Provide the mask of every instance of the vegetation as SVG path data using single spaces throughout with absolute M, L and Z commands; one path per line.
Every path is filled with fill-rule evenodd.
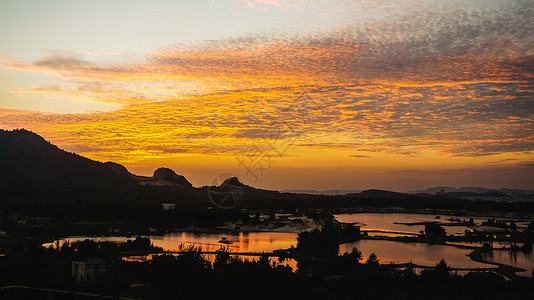
M 44 248 L 28 245 L 9 255 L 0 258 L 0 269 L 9 271 L 0 273 L 0 285 L 25 285 L 58 289 L 84 291 L 104 295 L 112 295 L 145 299 L 220 298 L 250 298 L 269 299 L 273 298 L 290 299 L 338 299 L 371 298 L 384 299 L 529 299 L 534 291 L 533 278 L 524 278 L 508 281 L 498 274 L 487 272 L 470 272 L 463 276 L 453 273 L 443 259 L 434 268 L 417 271 L 414 265 L 398 266 L 380 263 L 380 259 L 373 253 L 364 261 L 361 252 L 356 249 L 349 253 L 334 254 L 334 244 L 339 235 L 335 228 L 326 226 L 323 230 L 300 234 L 297 249 L 298 270 L 294 272 L 290 267 L 273 264 L 266 255 L 255 260 L 244 260 L 232 255 L 227 249 L 222 248 L 210 259 L 201 253 L 202 247 L 184 247 L 185 252 L 179 255 L 155 255 L 151 260 L 143 262 L 123 261 L 119 258 L 124 251 L 151 249 L 150 240 L 138 238 L 131 242 L 120 244 L 86 241 L 65 244 L 59 247 Z M 83 257 L 97 257 L 106 259 L 107 270 L 102 277 L 87 283 L 79 283 L 70 278 L 70 260 Z M 18 295 L 14 290 L 0 290 L 0 297 Z M 321 245 L 317 241 L 327 243 L 319 252 L 311 249 Z
M 441 238 L 446 237 L 446 232 L 444 228 L 438 224 L 434 223 L 428 223 L 426 224 L 425 225 L 425 233 L 427 236 L 437 238 Z

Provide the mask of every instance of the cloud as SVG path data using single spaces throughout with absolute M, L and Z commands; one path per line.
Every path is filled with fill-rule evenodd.
M 255 0 L 239 0 L 242 2 L 246 4 L 250 7 L 255 8 L 259 5 L 261 5 L 265 7 L 275 7 L 287 9 L 288 8 L 296 7 L 304 5 L 310 5 L 314 2 L 310 0 Z
M 81 68 L 89 65 L 89 62 L 83 59 L 75 54 L 71 52 L 56 52 L 44 58 L 33 63 L 34 66 L 58 70 L 63 69 L 77 68 Z
M 372 158 L 372 157 L 367 155 L 363 155 L 351 154 L 353 155 L 349 155 L 349 157 L 354 158 Z
M 66 144 L 86 143 L 83 149 L 92 149 L 92 155 L 123 155 L 130 159 L 188 153 L 227 155 L 240 152 L 251 143 L 259 143 L 267 128 L 277 128 L 284 134 L 278 139 L 285 141 L 297 138 L 295 147 L 344 151 L 372 151 L 376 153 L 416 156 L 428 151 L 447 156 L 487 156 L 502 153 L 532 153 L 534 149 L 534 108 L 531 103 L 534 86 L 534 35 L 534 9 L 523 2 L 510 2 L 497 9 L 471 11 L 455 9 L 433 10 L 429 8 L 388 12 L 388 18 L 355 20 L 336 29 L 310 34 L 269 34 L 249 35 L 237 38 L 174 45 L 131 58 L 126 62 L 117 64 L 101 63 L 70 52 L 57 52 L 31 63 L 2 59 L 0 65 L 7 68 L 58 75 L 66 81 L 64 85 L 13 89 L 14 93 L 41 93 L 67 96 L 71 98 L 122 104 L 122 109 L 113 112 L 69 115 L 28 113 L 20 114 L 2 109 L 2 126 L 36 128 Z M 311 5 L 309 1 L 254 1 L 254 5 L 282 6 Z

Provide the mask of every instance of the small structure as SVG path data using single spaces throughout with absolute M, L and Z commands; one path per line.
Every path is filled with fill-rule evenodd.
M 81 259 L 72 261 L 72 277 L 77 281 L 89 281 L 94 279 L 104 273 L 105 269 L 105 260 L 101 259 Z
M 233 242 L 229 241 L 224 235 L 221 239 L 220 241 L 219 239 L 219 243 L 228 244 L 233 244 Z
M 162 206 L 164 210 L 169 211 L 174 211 L 176 206 L 176 204 L 174 203 L 162 203 Z
M 275 213 L 275 219 L 282 220 L 286 220 L 293 215 L 290 213 Z

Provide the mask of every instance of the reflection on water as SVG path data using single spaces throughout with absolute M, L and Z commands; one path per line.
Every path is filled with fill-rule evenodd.
M 270 257 L 270 262 L 278 265 L 291 267 L 295 272 L 297 269 L 297 262 L 293 259 L 280 259 L 276 257 Z M 151 255 L 147 255 L 131 256 L 123 257 L 122 260 L 127 261 L 144 262 L 152 259 L 154 255 L 150 254 Z M 257 261 L 261 256 L 241 255 L 237 256 L 243 260 L 253 261 Z M 215 254 L 204 254 L 205 258 L 212 263 L 215 261 Z
M 340 253 L 350 252 L 354 246 L 361 251 L 365 259 L 370 253 L 375 252 L 382 263 L 394 262 L 399 263 L 412 261 L 413 263 L 425 265 L 433 265 L 443 258 L 450 265 L 458 268 L 489 267 L 494 266 L 471 261 L 466 255 L 471 251 L 448 246 L 423 244 L 419 243 L 405 243 L 393 241 L 369 240 L 363 240 L 353 243 L 340 245 Z M 432 215 L 396 213 L 357 213 L 353 214 L 342 214 L 334 215 L 339 222 L 357 222 L 361 224 L 363 230 L 385 230 L 416 233 L 425 228 L 421 225 L 409 226 L 395 223 L 409 223 L 427 221 L 435 221 L 447 223 L 450 217 L 468 220 L 470 216 Z M 520 267 L 529 271 L 517 274 L 531 277 L 534 266 L 534 253 L 529 253 L 506 251 L 493 251 L 493 257 L 485 254 L 484 258 L 490 261 Z M 468 228 L 464 226 L 445 226 L 447 234 L 462 233 Z M 510 247 L 510 243 L 498 242 L 493 242 L 493 247 Z M 482 246 L 482 243 L 456 242 L 453 244 Z M 473 217 L 475 225 L 488 219 Z M 529 222 L 516 222 L 518 226 L 525 227 Z M 379 235 L 393 236 L 393 234 L 375 233 Z
M 157 236 L 145 236 L 150 238 L 155 246 L 161 247 L 165 250 L 178 250 L 180 245 L 188 246 L 192 245 L 201 246 L 204 251 L 216 251 L 222 246 L 228 246 L 229 252 L 271 252 L 278 249 L 286 249 L 297 245 L 297 233 L 269 232 L 208 233 L 178 232 Z M 458 268 L 481 268 L 494 266 L 472 261 L 467 255 L 471 251 L 450 246 L 438 245 L 431 245 L 420 243 L 406 243 L 394 241 L 376 240 L 362 240 L 357 242 L 340 245 L 340 253 L 350 252 L 354 246 L 361 251 L 365 259 L 374 251 L 382 263 L 400 263 L 411 262 L 422 265 L 433 266 L 443 257 L 450 266 Z M 439 219 L 434 215 L 409 214 L 397 213 L 359 213 L 357 214 L 340 214 L 335 216 L 340 222 L 360 222 L 363 230 L 383 230 L 399 232 L 418 233 L 425 228 L 421 225 L 409 226 L 394 223 L 407 223 L 429 221 L 450 222 L 446 220 L 452 216 L 439 215 Z M 534 255 L 520 252 L 514 254 L 509 251 L 493 251 L 493 257 L 483 257 L 490 261 L 517 266 L 529 270 L 520 274 L 530 276 L 530 271 L 534 266 Z M 119 237 L 89 237 L 72 237 L 59 240 L 60 244 L 68 241 L 73 242 L 88 239 L 99 241 L 124 242 L 133 238 Z M 465 232 L 465 226 L 445 227 L 448 234 L 461 233 Z M 226 245 L 219 242 L 224 235 L 232 244 Z M 293 259 L 282 264 L 288 264 L 296 270 L 296 263 Z M 398 234 L 390 233 L 375 233 L 382 235 L 398 236 Z M 476 217 L 474 222 L 479 224 L 484 220 Z M 470 219 L 466 216 L 454 216 L 453 218 Z M 272 258 L 271 261 L 277 262 L 278 258 Z M 50 243 L 43 246 L 49 246 L 54 244 Z M 258 258 L 251 255 L 250 259 Z
M 526 271 L 516 273 L 519 275 L 527 276 L 531 276 L 534 268 L 534 253 L 526 253 L 518 251 L 493 251 L 489 253 L 483 253 L 482 256 L 485 260 L 504 264 L 511 265 L 525 269 Z
M 297 233 L 269 232 L 250 232 L 228 233 L 204 233 L 182 232 L 177 232 L 164 235 L 150 236 L 143 236 L 150 238 L 154 246 L 160 247 L 167 251 L 178 251 L 181 245 L 188 246 L 192 245 L 201 246 L 203 251 L 216 251 L 222 246 L 227 247 L 230 252 L 249 252 L 247 253 L 269 252 L 280 249 L 286 249 L 297 245 Z M 82 241 L 88 239 L 98 242 L 124 242 L 135 239 L 135 237 L 131 238 L 121 237 L 99 237 L 81 236 L 79 237 L 71 237 L 59 240 L 60 246 L 67 241 L 72 242 Z M 287 259 L 281 262 L 277 257 L 272 257 L 270 261 L 282 265 L 288 265 L 296 270 L 296 261 L 292 259 Z M 145 255 L 141 256 L 131 256 L 124 258 L 124 260 L 133 261 L 145 261 L 151 259 L 152 255 Z M 254 256 L 240 255 L 241 259 L 257 260 L 260 256 Z M 224 235 L 232 244 L 224 244 L 219 242 Z M 212 262 L 216 256 L 211 254 L 206 254 L 206 258 Z M 44 247 L 49 247 L 54 245 L 54 243 L 43 244 Z
M 418 214 L 398 213 L 358 213 L 354 214 L 339 214 L 334 216 L 338 221 L 350 223 L 357 222 L 361 225 L 363 230 L 386 230 L 399 232 L 418 233 L 424 230 L 424 225 L 414 225 L 410 226 L 402 224 L 394 224 L 397 223 L 434 222 L 447 223 L 453 223 L 447 219 L 454 218 L 459 218 L 462 220 L 469 220 L 470 217 L 466 216 L 458 216 Z M 464 234 L 467 227 L 465 226 L 445 226 L 444 228 L 447 234 Z M 485 219 L 475 218 L 475 223 L 481 223 Z
M 161 236 L 149 236 L 153 241 L 154 245 L 161 247 L 165 250 L 178 250 L 179 244 L 190 245 L 200 245 L 204 251 L 214 251 L 219 249 L 222 245 L 227 246 L 230 252 L 271 252 L 278 249 L 286 249 L 296 245 L 297 233 L 269 232 L 243 232 L 227 234 L 213 233 L 202 233 L 180 232 L 178 233 L 172 233 Z M 224 235 L 232 244 L 226 245 L 218 242 Z
M 472 261 L 467 255 L 470 253 L 470 250 L 461 249 L 453 247 L 440 245 L 431 245 L 420 243 L 406 243 L 394 241 L 378 240 L 361 240 L 357 242 L 342 244 L 340 246 L 340 253 L 351 252 L 354 247 L 361 251 L 364 259 L 374 252 L 379 258 L 381 263 L 403 263 L 412 262 L 416 264 L 428 266 L 433 266 L 442 259 L 444 258 L 448 265 L 457 268 L 478 268 L 493 267 L 493 265 L 489 265 Z
M 518 247 L 522 247 L 522 243 L 516 243 L 497 241 L 489 241 L 491 242 L 485 241 L 465 241 L 463 242 L 448 242 L 447 244 L 453 245 L 468 246 L 472 246 L 481 247 L 485 244 L 490 244 L 494 249 L 499 248 L 510 248 L 514 246 Z
M 229 252 L 271 252 L 278 249 L 286 249 L 297 244 L 297 233 L 269 232 L 245 232 L 221 234 L 222 233 L 204 233 L 178 232 L 164 235 L 152 236 L 144 236 L 150 238 L 155 246 L 160 247 L 167 251 L 178 251 L 181 244 L 188 246 L 192 245 L 201 246 L 204 251 L 213 251 L 217 250 L 222 246 L 228 247 Z M 95 237 L 83 236 L 81 237 L 72 237 L 59 240 L 60 245 L 68 241 L 72 242 L 81 241 L 88 239 L 95 241 L 125 242 L 135 238 L 117 237 Z M 232 244 L 226 245 L 219 242 L 224 235 Z M 49 247 L 55 243 L 49 243 L 42 246 Z
M 55 247 L 58 242 L 60 247 L 61 246 L 65 243 L 69 242 L 72 243 L 86 240 L 87 239 L 97 242 L 125 242 L 129 240 L 133 240 L 136 238 L 130 238 L 119 236 L 110 236 L 104 237 L 96 236 L 98 237 L 92 236 L 72 236 L 74 237 L 70 237 L 57 240 L 51 243 L 45 243 L 41 245 L 46 248 L 51 247 Z
M 423 221 L 418 217 L 421 215 L 414 215 L 395 213 L 388 214 L 368 213 L 360 213 L 356 214 L 343 214 L 335 215 L 336 219 L 341 222 L 345 222 L 349 223 L 356 222 L 365 230 L 385 230 L 401 232 L 418 233 L 422 230 L 424 230 L 424 226 L 420 225 L 410 226 L 399 224 L 394 224 L 394 222 L 416 222 Z

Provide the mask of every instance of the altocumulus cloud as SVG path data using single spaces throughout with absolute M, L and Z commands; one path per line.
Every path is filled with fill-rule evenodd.
M 15 93 L 47 93 L 123 105 L 119 110 L 103 113 L 64 115 L 0 110 L 3 126 L 35 129 L 66 144 L 82 143 L 94 155 L 125 155 L 134 161 L 138 156 L 159 157 L 178 153 L 231 154 L 250 141 L 260 140 L 264 129 L 277 123 L 287 134 L 283 139 L 295 137 L 302 139 L 295 147 L 350 151 L 362 149 L 408 155 L 429 151 L 444 155 L 475 156 L 503 153 L 528 153 L 534 150 L 534 107 L 532 103 L 534 80 L 534 8 L 528 1 L 505 2 L 499 9 L 462 10 L 458 9 L 433 10 L 429 7 L 390 13 L 387 18 L 355 20 L 336 29 L 310 34 L 260 34 L 231 39 L 175 45 L 131 58 L 128 63 L 104 64 L 93 62 L 71 53 L 56 52 L 33 63 L 3 60 L 0 66 L 28 71 L 58 74 L 66 80 L 64 86 L 15 89 Z M 249 1 L 253 5 L 284 6 L 288 8 L 300 5 L 311 6 L 309 1 Z M 295 107 L 309 107 L 312 118 L 295 112 Z

